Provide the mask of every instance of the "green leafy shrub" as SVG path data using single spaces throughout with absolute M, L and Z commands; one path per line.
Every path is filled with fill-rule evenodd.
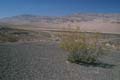
M 99 41 L 100 34 L 98 33 L 93 34 L 95 35 L 90 35 L 82 33 L 74 32 L 69 33 L 71 32 L 63 32 L 65 33 L 61 33 L 61 38 L 62 40 L 60 44 L 60 47 L 64 49 L 70 53 L 68 57 L 68 61 L 72 62 L 73 63 L 78 63 L 82 62 L 87 63 L 94 63 L 98 61 L 98 58 L 104 54 L 103 50 L 102 46 L 103 47 L 101 43 Z

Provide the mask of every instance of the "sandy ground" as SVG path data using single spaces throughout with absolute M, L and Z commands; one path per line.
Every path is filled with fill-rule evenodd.
M 40 30 L 61 30 L 61 29 L 63 30 L 76 29 L 78 26 L 83 33 L 83 31 L 88 32 L 96 32 L 107 33 L 120 34 L 120 23 L 113 23 L 109 21 L 105 20 L 107 21 L 99 20 L 94 20 L 92 21 L 88 21 L 74 22 L 68 22 L 70 21 L 66 22 L 53 23 L 39 22 L 33 22 L 30 24 L 31 23 L 27 24 L 28 23 L 24 24 L 18 23 L 19 24 L 13 23 L 15 24 L 11 26 L 17 28 L 21 29 L 34 30 L 36 31 L 37 29 L 37 31 Z
M 50 43 L 40 43 L 36 42 L 38 43 L 21 43 L 15 44 L 17 43 L 9 44 L 0 44 L 0 80 L 120 80 L 120 52 L 118 51 L 112 51 L 109 53 L 113 53 L 106 57 L 103 57 L 102 61 L 105 63 L 108 63 L 103 67 L 99 66 L 101 65 L 95 66 L 88 66 L 77 64 L 73 64 L 66 61 L 66 60 L 68 53 L 58 47 L 57 43 L 52 42 Z M 111 64 L 112 66 L 114 63 L 114 66 L 110 67 L 109 65 Z

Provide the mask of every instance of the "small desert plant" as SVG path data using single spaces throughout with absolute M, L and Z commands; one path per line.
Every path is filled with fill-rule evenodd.
M 68 61 L 75 63 L 81 63 L 79 62 L 90 63 L 94 63 L 98 61 L 98 58 L 104 54 L 102 47 L 102 45 L 99 41 L 100 34 L 98 33 L 93 34 L 95 35 L 89 35 L 84 33 L 74 32 L 65 32 L 61 33 L 61 40 L 62 40 L 60 44 L 60 47 L 64 49 L 70 53 L 68 57 Z
M 0 34 L 0 41 L 5 42 L 14 42 L 18 41 L 18 38 L 14 36 L 10 35 Z

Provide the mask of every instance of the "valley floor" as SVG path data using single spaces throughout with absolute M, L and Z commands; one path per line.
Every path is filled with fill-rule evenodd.
M 111 51 L 111 53 L 114 53 L 106 57 L 105 57 L 102 59 L 104 63 L 112 64 L 115 65 L 111 67 L 108 65 L 105 66 L 107 67 L 95 66 L 88 66 L 76 64 L 73 64 L 66 61 L 66 60 L 68 53 L 63 50 L 60 48 L 59 47 L 57 43 L 53 42 L 49 43 L 45 42 L 43 43 L 21 43 L 15 44 L 17 43 L 9 44 L 0 44 L 0 80 L 120 80 L 120 51 Z

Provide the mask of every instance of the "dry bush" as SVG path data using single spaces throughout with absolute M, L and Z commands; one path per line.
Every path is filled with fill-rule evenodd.
M 0 34 L 0 41 L 3 42 L 14 42 L 18 41 L 18 38 L 15 36 L 10 35 Z
M 98 58 L 104 54 L 104 52 L 102 48 L 103 47 L 101 43 L 99 41 L 100 34 L 98 33 L 93 34 L 95 35 L 84 34 L 86 33 L 72 32 L 62 32 L 61 35 L 61 40 L 60 47 L 64 49 L 70 53 L 68 57 L 68 61 L 75 63 L 81 63 L 79 62 L 90 63 L 94 63 L 98 61 Z

